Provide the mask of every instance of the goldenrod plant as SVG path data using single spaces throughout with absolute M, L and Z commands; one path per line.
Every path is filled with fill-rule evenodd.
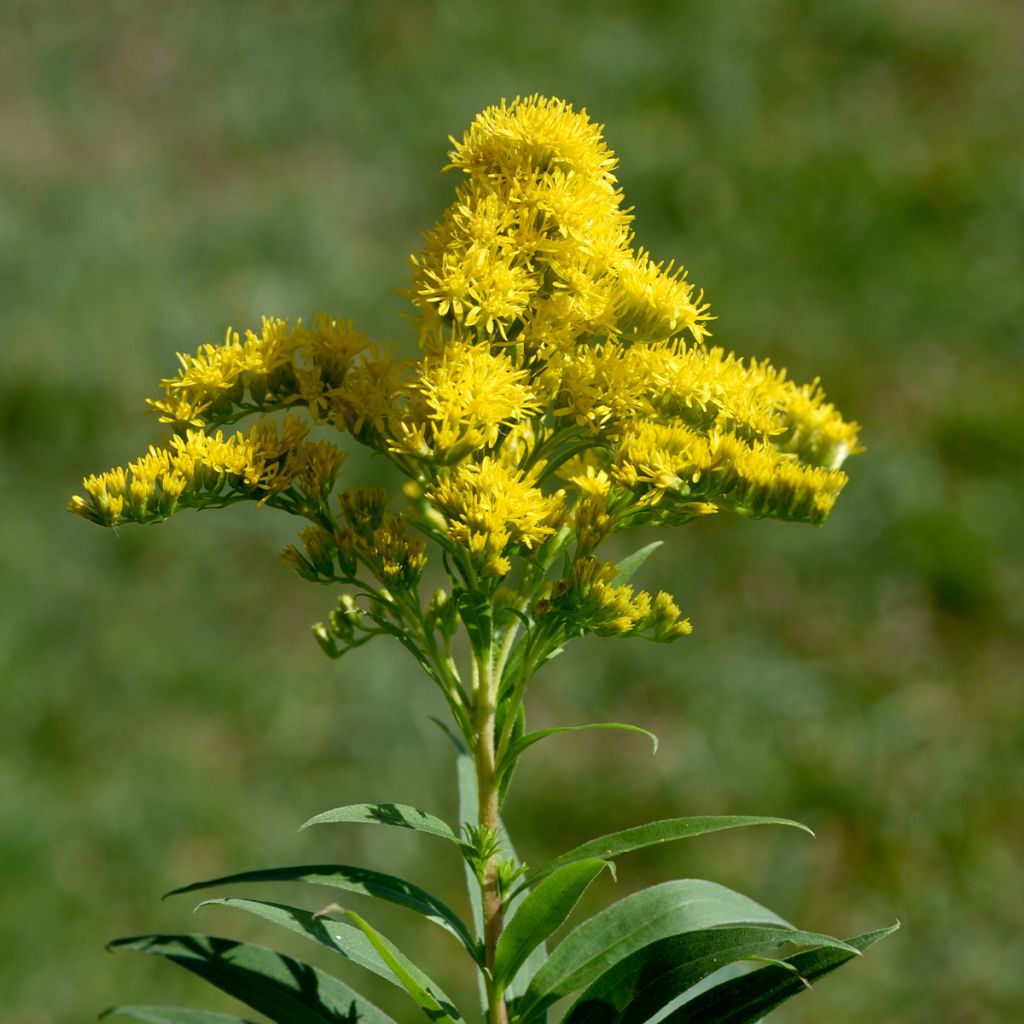
M 458 822 L 404 804 L 356 804 L 325 811 L 306 824 L 357 823 L 415 830 L 464 859 L 468 883 L 468 920 L 422 887 L 374 868 L 335 864 L 252 871 L 190 885 L 178 892 L 259 882 L 303 882 L 376 897 L 422 915 L 442 929 L 479 972 L 480 1007 L 461 1007 L 364 916 L 335 904 L 317 912 L 252 898 L 214 899 L 317 941 L 400 988 L 433 1021 L 503 1024 L 645 1022 L 751 1023 L 891 932 L 891 927 L 843 940 L 803 931 L 754 901 L 709 880 L 673 880 L 630 894 L 558 937 L 587 888 L 630 851 L 739 826 L 800 824 L 780 817 L 669 818 L 596 838 L 535 867 L 518 861 L 500 814 L 519 759 L 537 742 L 574 728 L 644 730 L 621 722 L 527 730 L 524 702 L 536 674 L 573 639 L 589 634 L 673 643 L 692 628 L 670 594 L 637 590 L 629 580 L 657 545 L 649 544 L 617 563 L 601 557 L 610 535 L 637 525 L 672 527 L 721 511 L 821 525 L 847 481 L 841 464 L 858 449 L 858 428 L 829 404 L 817 382 L 799 385 L 765 361 L 745 360 L 709 343 L 709 309 L 680 266 L 660 263 L 636 244 L 601 127 L 563 101 L 533 96 L 487 108 L 452 147 L 449 167 L 462 175 L 453 201 L 413 258 L 408 296 L 416 308 L 422 355 L 414 362 L 398 362 L 343 320 L 321 315 L 307 324 L 276 319 L 185 356 L 150 404 L 171 435 L 129 465 L 87 478 L 69 510 L 103 526 L 158 522 L 180 511 L 251 501 L 293 514 L 306 524 L 281 557 L 306 580 L 336 589 L 336 604 L 313 636 L 332 659 L 385 634 L 401 642 L 440 692 L 450 712 L 459 786 Z M 204 978 L 275 1021 L 388 1023 L 393 1019 L 342 980 L 269 949 L 205 934 L 162 934 L 118 940 L 113 947 L 159 954 Z M 406 481 L 400 493 L 342 485 L 345 446 L 362 445 L 392 464 Z M 241 1018 L 181 1008 L 121 1005 L 116 1014 L 158 1024 L 240 1024 Z

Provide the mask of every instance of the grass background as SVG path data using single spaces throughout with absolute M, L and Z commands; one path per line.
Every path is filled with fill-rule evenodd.
M 157 898 L 177 883 L 252 866 L 333 860 L 381 865 L 458 897 L 459 871 L 416 837 L 364 829 L 293 832 L 309 814 L 347 801 L 396 799 L 452 814 L 448 750 L 426 717 L 440 708 L 402 651 L 378 644 L 328 665 L 307 634 L 332 600 L 276 563 L 291 524 L 251 509 L 102 534 L 62 511 L 82 474 L 133 457 L 153 438 L 155 423 L 137 414 L 175 354 L 270 313 L 297 316 L 327 309 L 402 347 L 413 342 L 398 287 L 408 253 L 447 202 L 446 139 L 499 97 L 541 91 L 584 105 L 605 125 L 644 246 L 685 263 L 717 312 L 716 341 L 824 381 L 832 399 L 863 424 L 868 453 L 851 463 L 852 483 L 825 530 L 720 518 L 680 530 L 645 570 L 644 584 L 671 587 L 696 624 L 694 637 L 673 647 L 583 642 L 547 670 L 532 698 L 535 724 L 622 718 L 657 730 L 663 749 L 652 761 L 641 740 L 607 733 L 551 741 L 524 764 L 507 816 L 524 855 L 535 863 L 591 835 L 654 817 L 693 813 L 771 813 L 807 820 L 819 838 L 764 831 L 707 838 L 622 860 L 617 891 L 604 881 L 600 899 L 667 877 L 702 875 L 741 888 L 806 927 L 849 934 L 901 918 L 901 933 L 772 1018 L 783 1021 L 1008 1021 L 1023 1005 L 1020 850 L 1024 848 L 1021 507 L 1024 154 L 1019 125 L 1024 8 L 996 1 L 881 0 L 477 5 L 463 2 L 69 2 L 6 0 L 0 6 L 0 572 L 0 950 L 4 1017 L 27 1024 L 81 1021 L 116 1000 L 228 1006 L 172 967 L 101 948 L 115 935 L 194 928 L 271 939 L 244 921 Z M 442 938 L 413 933 L 420 960 L 469 992 Z M 393 934 L 408 923 L 398 912 L 374 918 Z

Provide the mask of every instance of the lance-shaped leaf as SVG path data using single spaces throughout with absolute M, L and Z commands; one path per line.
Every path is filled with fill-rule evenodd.
M 537 1013 L 558 1000 L 592 983 L 613 965 L 637 950 L 661 938 L 718 926 L 741 924 L 763 924 L 786 928 L 792 927 L 785 920 L 752 900 L 715 883 L 693 879 L 666 882 L 632 894 L 579 925 L 560 943 L 534 977 L 526 993 L 517 1006 L 518 1018 L 525 1022 L 535 1020 Z
M 522 884 L 532 885 L 561 866 L 581 860 L 596 857 L 612 859 L 624 853 L 668 842 L 735 828 L 759 825 L 782 825 L 799 829 L 813 835 L 807 826 L 789 819 L 771 817 L 730 815 L 732 816 L 706 816 L 665 819 L 595 838 L 549 861 L 528 876 Z
M 547 959 L 546 942 L 541 941 L 531 952 L 507 987 L 507 994 L 511 999 L 521 995 L 526 991 L 529 982 Z M 501 819 L 499 818 L 498 826 L 503 852 L 508 860 L 518 868 L 522 863 L 509 837 Z M 521 906 L 530 895 L 530 889 L 521 887 L 508 899 L 506 912 L 510 917 L 517 914 Z
M 664 1017 L 660 1024 L 754 1024 L 786 1000 L 808 989 L 809 983 L 835 970 L 857 955 L 855 951 L 864 951 L 899 928 L 899 923 L 893 926 L 859 935 L 845 941 L 854 951 L 838 948 L 817 949 L 792 956 L 785 961 L 787 967 L 769 966 L 722 983 L 696 996 Z
M 221 898 L 204 901 L 197 909 L 207 906 L 223 906 L 241 910 L 281 926 L 321 944 L 397 986 L 401 985 L 391 971 L 361 931 L 350 925 L 288 905 L 241 898 Z
M 618 586 L 628 581 L 643 564 L 664 542 L 656 541 L 639 549 L 623 559 L 616 566 L 618 573 L 612 582 L 612 586 Z
M 250 1021 L 230 1014 L 180 1007 L 145 1005 L 124 1005 L 110 1008 L 101 1014 L 101 1018 L 115 1015 L 140 1021 L 146 1024 L 254 1024 Z
M 460 829 L 476 827 L 479 823 L 478 793 L 474 761 L 463 739 L 457 735 L 443 722 L 435 718 L 431 719 L 448 738 L 455 748 L 458 801 L 458 812 Z M 464 860 L 464 870 L 473 923 L 476 933 L 483 940 L 483 912 L 480 888 L 468 857 Z M 463 853 L 474 853 L 471 844 L 462 843 Z M 486 1012 L 486 1002 L 483 1007 Z
M 195 974 L 279 1024 L 333 1024 L 356 1020 L 363 1024 L 395 1024 L 392 1019 L 342 981 L 310 965 L 267 948 L 229 939 L 194 935 L 150 935 L 118 940 L 110 945 L 112 949 L 128 949 L 162 956 Z
M 458 801 L 458 817 L 461 829 L 467 826 L 474 827 L 478 824 L 478 805 L 477 786 L 474 762 L 463 739 L 457 735 L 440 719 L 431 718 L 448 738 L 455 748 Z M 463 868 L 473 927 L 478 940 L 478 946 L 482 945 L 484 931 L 482 898 L 479 885 L 468 857 L 464 857 Z M 478 997 L 482 1013 L 486 1015 L 488 1008 L 488 998 L 485 980 L 482 972 L 477 972 Z M 465 855 L 471 848 L 468 844 L 464 844 L 462 850 Z
M 504 929 L 497 944 L 493 973 L 494 985 L 503 990 L 527 960 L 531 953 L 563 924 L 583 894 L 598 874 L 608 866 L 608 862 L 598 859 L 591 859 L 567 866 L 553 873 L 525 898 Z
M 460 917 L 443 902 L 424 889 L 396 876 L 350 865 L 312 865 L 275 868 L 234 874 L 191 884 L 172 891 L 167 896 L 176 895 L 221 885 L 272 882 L 307 882 L 376 897 L 415 911 L 447 930 L 462 942 L 473 959 L 480 962 L 479 946 Z
M 704 978 L 727 964 L 775 951 L 787 944 L 794 946 L 826 946 L 839 949 L 850 956 L 858 954 L 856 950 L 830 937 L 783 928 L 746 926 L 738 928 L 713 928 L 666 937 L 651 943 L 619 961 L 588 987 L 563 1019 L 563 1024 L 643 1024 Z
M 473 644 L 473 649 L 478 651 L 488 649 L 491 644 L 493 626 L 491 602 L 481 593 L 474 590 L 467 590 L 458 586 L 452 586 L 452 598 L 461 619 Z
M 363 932 L 397 979 L 401 985 L 432 1021 L 462 1022 L 462 1017 L 446 999 L 444 1006 L 435 995 L 428 978 L 377 931 L 355 912 L 347 911 L 347 915 Z
M 603 722 L 601 723 L 588 723 L 572 726 L 555 727 L 533 731 L 522 736 L 510 745 L 504 759 L 502 771 L 509 771 L 524 751 L 534 744 L 552 735 L 589 730 L 619 730 L 637 733 L 645 736 L 651 741 L 655 754 L 658 748 L 658 737 L 648 730 L 628 723 Z
M 366 803 L 342 806 L 321 813 L 309 819 L 301 826 L 300 830 L 318 824 L 343 823 L 359 823 L 387 825 L 414 830 L 447 839 L 460 846 L 464 845 L 446 822 L 430 813 L 408 805 L 393 803 Z
M 457 1021 L 462 1020 L 453 1004 L 436 983 L 406 959 L 398 949 L 386 939 L 378 935 L 376 942 L 371 942 L 363 929 L 291 906 L 260 901 L 234 898 L 207 900 L 198 906 L 219 905 L 241 909 L 275 923 L 324 945 L 383 978 L 397 987 L 405 989 L 407 985 L 393 971 L 391 960 L 396 959 L 403 963 L 405 971 L 423 988 L 431 991 L 452 1019 Z M 390 960 L 381 954 L 381 945 L 392 954 Z
M 516 688 L 514 682 L 505 682 L 496 711 L 495 734 L 498 738 L 503 736 L 512 697 Z M 516 759 L 508 759 L 507 753 L 498 765 L 499 797 L 499 812 L 503 805 L 516 769 Z M 508 748 L 514 747 L 521 739 L 525 733 L 525 710 L 521 700 L 514 711 L 515 716 L 508 737 Z

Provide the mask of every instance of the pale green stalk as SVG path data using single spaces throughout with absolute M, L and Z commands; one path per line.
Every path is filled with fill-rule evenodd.
M 487 836 L 497 836 L 499 824 L 499 792 L 495 754 L 495 721 L 497 706 L 498 678 L 496 674 L 492 646 L 488 646 L 475 657 L 475 672 L 478 679 L 476 713 L 476 728 L 473 753 L 477 779 L 478 805 L 478 823 Z M 488 998 L 488 1024 L 507 1024 L 507 1012 L 502 993 L 493 987 L 492 977 L 498 940 L 502 929 L 502 896 L 499 883 L 500 848 L 495 846 L 484 867 L 480 881 L 483 918 L 483 935 Z

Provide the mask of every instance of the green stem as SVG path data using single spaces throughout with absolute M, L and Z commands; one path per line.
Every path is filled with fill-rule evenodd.
M 515 721 L 524 698 L 528 684 L 546 656 L 557 644 L 550 642 L 546 634 L 535 633 L 528 638 L 527 646 L 513 690 L 507 699 L 504 724 L 496 744 L 495 760 L 500 770 L 510 745 Z
M 529 633 L 524 641 L 527 647 L 527 654 L 521 665 L 505 710 L 504 725 L 496 746 L 496 760 L 499 767 L 508 747 L 518 712 L 535 667 L 530 662 L 529 651 L 538 638 L 534 633 Z M 573 536 L 569 528 L 563 527 L 551 541 L 545 555 L 534 567 L 532 576 L 524 581 L 525 594 L 518 609 L 524 615 L 536 599 L 537 592 L 551 566 Z M 517 637 L 520 623 L 516 621 L 508 627 L 500 653 L 497 668 L 498 683 L 501 684 Z
M 521 624 L 518 620 L 514 620 L 506 629 L 499 652 L 495 668 L 495 674 L 500 686 L 504 673 L 506 666 Z
M 491 835 L 497 836 L 499 827 L 499 789 L 495 756 L 495 724 L 497 700 L 497 680 L 494 663 L 494 652 L 489 645 L 476 656 L 477 698 L 474 756 L 477 780 L 479 825 Z M 485 967 L 488 973 L 488 1024 L 508 1024 L 507 1011 L 502 991 L 494 989 L 492 980 L 496 950 L 502 927 L 502 900 L 499 882 L 500 851 L 497 846 L 485 865 L 481 882 L 481 899 L 483 912 Z

